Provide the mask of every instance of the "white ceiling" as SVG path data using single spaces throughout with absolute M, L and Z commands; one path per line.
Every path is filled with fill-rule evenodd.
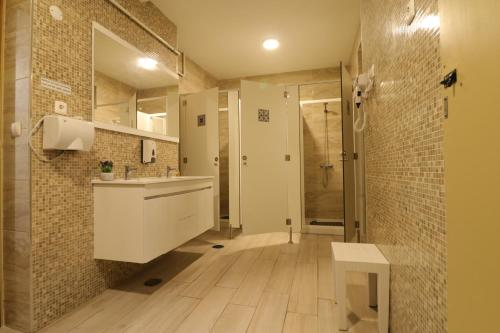
M 178 84 L 178 78 L 161 63 L 158 66 L 156 70 L 150 71 L 141 68 L 137 66 L 137 59 L 148 56 L 131 45 L 115 36 L 111 36 L 110 32 L 105 33 L 95 29 L 94 44 L 94 69 L 114 79 L 137 89 L 146 89 L 176 85 Z
M 337 66 L 341 60 L 348 64 L 359 24 L 359 0 L 151 0 L 170 19 L 177 25 L 179 48 L 188 56 L 217 78 L 222 79 Z M 270 37 L 278 38 L 281 44 L 280 49 L 270 52 L 264 50 L 261 45 L 264 39 Z

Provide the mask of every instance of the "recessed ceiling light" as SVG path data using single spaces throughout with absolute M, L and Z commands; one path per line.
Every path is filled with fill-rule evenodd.
M 272 38 L 270 39 L 266 39 L 263 43 L 263 47 L 267 50 L 274 50 L 278 48 L 280 44 L 278 40 L 276 39 L 272 39 Z
M 137 65 L 142 68 L 148 70 L 155 70 L 157 67 L 158 63 L 159 62 L 151 58 L 139 58 L 137 62 Z

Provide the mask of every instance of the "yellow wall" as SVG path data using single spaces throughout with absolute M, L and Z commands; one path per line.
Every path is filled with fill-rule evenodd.
M 500 148 L 500 102 L 498 98 L 500 70 L 498 63 L 500 56 L 500 21 L 497 16 L 500 11 L 500 2 L 496 0 L 440 0 L 441 30 L 441 50 L 444 67 L 443 74 L 454 68 L 458 68 L 459 82 L 455 88 L 449 88 L 445 92 L 449 99 L 449 118 L 445 123 L 445 171 L 448 238 L 448 292 L 449 306 L 448 314 L 449 332 L 500 332 L 500 322 L 498 315 L 500 296 Z
M 3 241 L 2 243 L 3 236 L 1 232 L 3 224 L 3 179 L 2 175 L 3 171 L 3 142 L 2 135 L 0 135 L 0 299 L 3 300 L 3 256 Z M 4 73 L 3 64 L 3 55 L 4 45 L 3 40 L 4 4 L 3 0 L 0 0 L 0 133 L 3 133 L 3 71 Z M 2 308 L 2 302 L 0 301 L 0 326 L 3 321 Z

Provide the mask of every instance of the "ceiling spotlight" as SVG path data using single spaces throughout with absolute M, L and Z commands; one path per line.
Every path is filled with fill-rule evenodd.
M 274 50 L 278 48 L 280 44 L 278 40 L 274 39 L 266 39 L 263 43 L 263 47 L 267 50 Z
M 159 62 L 154 59 L 150 58 L 139 58 L 137 62 L 137 65 L 142 68 L 148 70 L 155 70 L 157 67 L 158 63 Z

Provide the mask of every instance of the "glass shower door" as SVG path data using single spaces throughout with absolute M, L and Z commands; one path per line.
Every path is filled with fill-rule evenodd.
M 328 81 L 306 83 L 300 86 L 300 95 L 302 130 L 302 136 L 303 204 L 303 222 L 305 232 L 343 236 L 346 242 L 357 242 L 357 228 L 355 218 L 355 198 L 354 147 L 352 101 L 352 79 L 345 67 L 341 65 L 341 78 Z
M 304 204 L 304 228 L 306 232 L 334 234 L 340 236 L 344 234 L 344 210 L 343 153 L 341 98 L 341 83 L 339 79 L 326 82 L 310 83 L 301 85 L 300 89 L 302 130 L 303 178 Z
M 355 211 L 355 166 L 354 162 L 355 156 L 354 146 L 353 123 L 352 96 L 353 92 L 352 87 L 352 77 L 342 63 L 340 64 L 341 70 L 342 120 L 343 154 L 343 169 L 344 191 L 344 242 L 357 242 L 357 231 Z

